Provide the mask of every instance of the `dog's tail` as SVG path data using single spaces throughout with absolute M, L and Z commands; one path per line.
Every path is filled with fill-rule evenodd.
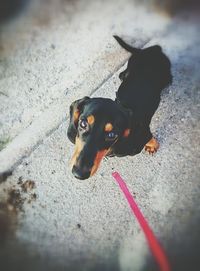
M 141 51 L 141 49 L 135 48 L 129 45 L 122 40 L 119 36 L 115 35 L 113 36 L 122 47 L 133 54 L 137 53 Z

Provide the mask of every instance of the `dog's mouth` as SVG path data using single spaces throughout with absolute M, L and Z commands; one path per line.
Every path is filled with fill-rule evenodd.
M 71 166 L 73 175 L 78 179 L 82 180 L 87 179 L 92 176 L 96 173 L 99 167 L 102 160 L 110 151 L 109 149 L 104 149 L 96 152 L 94 156 L 93 162 L 89 162 L 90 166 L 83 162 L 83 161 L 88 160 L 91 158 L 89 157 L 85 157 L 87 156 L 86 152 L 85 154 L 83 154 L 84 150 L 84 144 L 77 136 L 75 144 L 75 150 L 71 160 Z M 92 167 L 91 165 L 92 163 Z

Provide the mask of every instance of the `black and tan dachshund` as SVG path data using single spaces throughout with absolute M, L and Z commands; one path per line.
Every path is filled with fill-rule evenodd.
M 170 61 L 162 51 L 161 47 L 157 45 L 142 49 L 134 48 L 127 44 L 118 36 L 114 36 L 120 45 L 127 50 L 132 53 L 128 63 L 127 69 L 119 75 L 122 82 L 117 92 L 115 101 L 104 98 L 93 98 L 85 97 L 72 103 L 70 107 L 70 122 L 67 134 L 71 142 L 75 144 L 75 151 L 73 155 L 71 163 L 74 176 L 79 179 L 86 179 L 93 175 L 97 170 L 101 161 L 104 156 L 119 156 L 134 155 L 140 153 L 143 148 L 150 153 L 156 152 L 159 147 L 158 143 L 152 135 L 149 126 L 153 115 L 158 107 L 160 100 L 160 94 L 163 89 L 172 82 L 172 77 L 170 69 Z

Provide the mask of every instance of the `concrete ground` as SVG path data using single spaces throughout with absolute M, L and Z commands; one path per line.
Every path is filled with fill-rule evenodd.
M 200 45 L 199 28 L 200 19 L 198 11 L 184 12 L 172 18 L 139 5 L 130 0 L 106 1 L 58 1 L 59 5 L 50 0 L 48 6 L 40 5 L 40 0 L 36 0 L 21 16 L 1 27 L 0 106 L 1 123 L 0 140 L 1 144 L 0 161 L 0 174 L 13 171 L 11 176 L 2 175 L 0 186 L 0 255 L 2 270 L 109 270 L 135 271 L 158 270 L 149 250 L 145 239 L 122 194 L 110 174 L 116 170 L 120 172 L 137 201 L 141 209 L 166 251 L 172 266 L 172 270 L 200 270 L 199 252 L 200 248 L 200 206 L 199 202 L 200 190 L 199 154 L 200 130 L 199 112 L 200 102 L 200 60 L 199 49 Z M 75 99 L 88 95 L 113 98 L 120 83 L 118 75 L 129 56 L 112 38 L 112 34 L 118 34 L 134 45 L 141 47 L 159 43 L 172 62 L 173 84 L 163 92 L 160 106 L 153 119 L 151 127 L 160 144 L 160 150 L 152 157 L 144 152 L 134 157 L 112 158 L 103 161 L 96 175 L 88 180 L 79 181 L 72 176 L 69 166 L 69 161 L 73 152 L 73 146 L 66 137 L 69 113 L 69 105 Z

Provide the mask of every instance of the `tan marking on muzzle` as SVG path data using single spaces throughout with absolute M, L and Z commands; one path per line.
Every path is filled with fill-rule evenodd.
M 95 119 L 96 118 L 92 115 L 89 115 L 87 118 L 87 120 L 90 126 L 91 125 L 94 123 Z
M 109 149 L 106 149 L 102 150 L 98 152 L 97 153 L 96 158 L 95 156 L 94 164 L 91 170 L 90 176 L 93 176 L 96 172 L 100 164 L 100 163 L 104 156 L 106 156 L 107 152 L 108 154 Z
M 71 168 L 73 168 L 73 167 L 76 163 L 77 158 L 79 157 L 80 153 L 82 150 L 84 146 L 83 142 L 77 137 L 76 136 L 75 146 L 75 150 L 71 160 Z
M 110 123 L 107 123 L 105 126 L 104 130 L 107 132 L 108 132 L 112 131 L 113 127 L 114 126 Z

